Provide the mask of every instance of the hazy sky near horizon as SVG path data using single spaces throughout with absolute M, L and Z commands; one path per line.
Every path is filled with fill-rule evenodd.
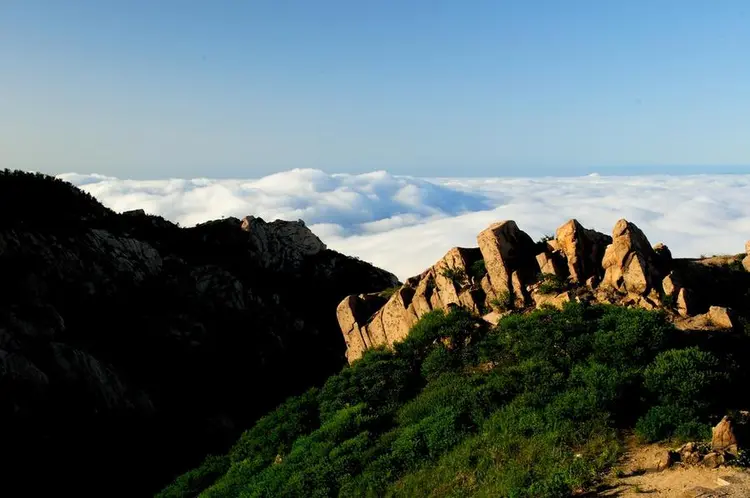
M 740 0 L 662 0 L 658 1 L 534 0 L 231 1 L 123 0 L 3 0 L 0 4 L 0 166 L 55 173 L 98 173 L 126 178 L 205 177 L 254 178 L 291 168 L 315 168 L 330 172 L 358 173 L 376 170 L 419 176 L 481 176 L 554 175 L 625 172 L 691 166 L 690 172 L 750 171 L 750 19 L 750 3 Z

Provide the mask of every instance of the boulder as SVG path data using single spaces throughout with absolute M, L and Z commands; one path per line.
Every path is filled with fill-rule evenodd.
M 734 313 L 728 308 L 716 306 L 711 306 L 707 314 L 711 324 L 719 328 L 730 329 L 734 328 Z
M 666 450 L 662 450 L 657 453 L 654 463 L 654 469 L 658 472 L 665 470 L 670 467 L 674 462 L 676 456 L 672 451 Z
M 688 316 L 694 313 L 694 306 L 693 302 L 692 293 L 689 289 L 681 288 L 677 295 L 676 304 L 676 308 L 678 312 L 681 316 Z
M 601 263 L 608 245 L 612 242 L 612 238 L 605 234 L 584 228 L 576 219 L 572 219 L 557 229 L 555 239 L 567 261 L 570 278 L 573 283 L 584 283 L 590 276 L 600 276 L 602 267 Z
M 712 429 L 712 441 L 711 446 L 713 451 L 720 452 L 726 452 L 736 456 L 738 453 L 738 447 L 737 440 L 735 436 L 731 419 L 727 416 L 724 416 L 720 422 Z
M 527 302 L 528 296 L 525 287 L 534 280 L 540 269 L 535 257 L 536 245 L 530 236 L 518 228 L 517 224 L 512 219 L 493 224 L 478 235 L 477 240 L 487 271 L 488 296 L 496 297 L 504 293 L 517 293 L 514 297 L 517 303 L 523 305 Z
M 711 469 L 716 468 L 725 463 L 725 458 L 723 454 L 719 452 L 710 452 L 704 456 L 701 462 L 704 466 Z
M 540 269 L 540 273 L 545 274 L 551 274 L 564 279 L 567 275 L 567 269 L 565 266 L 565 262 L 562 257 L 561 258 L 558 252 L 546 251 L 535 256 Z
M 613 289 L 619 292 L 646 295 L 662 280 L 657 262 L 657 257 L 647 238 L 639 228 L 625 219 L 621 219 L 616 224 L 613 230 L 612 243 L 607 247 L 602 263 L 605 272 L 602 285 Z
M 493 311 L 481 317 L 484 320 L 494 326 L 497 325 L 501 318 L 508 315 L 510 312 L 501 312 Z
M 675 309 L 681 316 L 688 316 L 695 313 L 695 308 L 691 292 L 683 286 L 681 278 L 672 271 L 663 279 L 661 284 L 664 295 L 669 297 L 672 301 Z
M 447 252 L 445 256 L 428 271 L 427 276 L 432 276 L 435 286 L 434 293 L 439 297 L 438 308 L 444 308 L 451 304 L 458 304 L 474 311 L 478 311 L 481 303 L 475 302 L 472 292 L 472 283 L 469 273 L 470 261 L 479 259 L 480 253 L 475 249 L 470 249 L 454 247 Z M 416 306 L 415 312 L 419 317 L 424 313 L 421 304 Z

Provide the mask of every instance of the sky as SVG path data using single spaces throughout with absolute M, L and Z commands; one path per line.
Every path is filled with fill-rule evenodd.
M 355 174 L 381 171 L 424 177 L 466 177 L 668 173 L 672 174 L 750 172 L 750 4 L 743 0 L 563 0 L 313 0 L 193 0 L 0 0 L 0 166 L 57 174 L 73 172 L 144 180 L 166 178 L 258 178 L 296 168 Z
M 255 215 L 267 221 L 300 219 L 332 249 L 362 259 L 390 271 L 403 281 L 436 263 L 452 247 L 477 247 L 476 235 L 494 222 L 511 219 L 535 240 L 553 232 L 572 217 L 587 227 L 610 234 L 618 219 L 625 218 L 643 230 L 652 245 L 664 242 L 676 257 L 743 253 L 750 231 L 750 175 L 670 175 L 547 177 L 487 177 L 423 178 L 399 176 L 382 171 L 357 174 L 332 174 L 313 169 L 294 169 L 254 179 L 191 179 L 133 180 L 86 174 L 63 174 L 59 177 L 81 187 L 117 212 L 138 208 L 187 226 L 223 217 Z

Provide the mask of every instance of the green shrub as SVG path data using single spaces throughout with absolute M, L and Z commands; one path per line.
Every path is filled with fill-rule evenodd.
M 696 347 L 683 349 L 673 349 L 660 353 L 646 369 L 644 373 L 645 387 L 655 395 L 657 400 L 662 404 L 689 407 L 702 411 L 709 407 L 712 403 L 713 394 L 722 381 L 727 381 L 727 374 L 721 370 L 719 361 L 711 352 L 703 351 Z
M 474 278 L 477 283 L 487 274 L 486 264 L 484 259 L 480 259 L 471 264 L 469 271 L 469 275 Z
M 467 275 L 463 268 L 457 268 L 447 267 L 441 270 L 441 275 L 450 280 L 457 286 L 459 287 L 464 286 L 467 281 Z
M 694 347 L 676 349 L 678 334 L 662 313 L 604 305 L 568 303 L 560 310 L 546 309 L 504 317 L 493 330 L 466 309 L 427 313 L 392 350 L 372 349 L 321 387 L 284 403 L 243 435 L 230 454 L 231 466 L 207 464 L 178 479 L 164 496 L 187 496 L 216 481 L 200 495 L 204 498 L 303 496 L 377 497 L 384 496 L 458 496 L 565 497 L 592 484 L 616 461 L 621 449 L 618 432 L 633 430 L 646 441 L 700 439 L 711 436 L 706 414 L 727 409 L 721 389 L 730 360 Z
M 515 297 L 513 292 L 509 290 L 510 291 L 502 291 L 498 293 L 496 298 L 494 298 L 490 301 L 490 305 L 495 309 L 500 312 L 509 311 L 515 308 Z
M 230 451 L 229 455 L 232 462 L 237 462 L 250 458 L 258 458 L 267 463 L 272 461 L 276 455 L 286 453 L 297 438 L 313 431 L 320 426 L 318 400 L 319 390 L 314 388 L 301 395 L 288 399 L 275 410 L 257 421 L 253 427 L 244 433 Z
M 551 294 L 560 294 L 570 287 L 569 281 L 566 279 L 553 274 L 546 273 L 538 275 L 539 284 L 538 291 L 542 294 L 548 295 Z
M 666 439 L 671 437 L 675 434 L 679 427 L 685 426 L 692 427 L 696 424 L 695 415 L 689 408 L 672 405 L 659 405 L 653 407 L 642 417 L 638 420 L 635 428 L 638 435 L 647 442 L 654 442 Z
M 187 498 L 196 496 L 215 482 L 224 475 L 229 470 L 230 464 L 230 460 L 228 456 L 215 456 L 209 455 L 199 467 L 184 474 L 177 478 L 173 483 L 156 495 L 156 498 Z
M 399 285 L 395 285 L 397 286 L 390 287 L 379 292 L 379 295 L 384 298 L 389 299 L 397 292 L 403 287 Z
M 384 349 L 370 349 L 359 359 L 336 375 L 327 380 L 319 395 L 321 419 L 325 421 L 339 410 L 356 404 L 365 403 L 378 413 L 387 413 L 396 408 L 399 404 L 413 395 L 419 381 L 419 375 L 414 372 L 412 366 L 408 360 Z

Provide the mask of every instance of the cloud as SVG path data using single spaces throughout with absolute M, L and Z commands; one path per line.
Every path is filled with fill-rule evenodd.
M 618 219 L 625 218 L 637 224 L 653 243 L 665 242 L 677 257 L 742 252 L 750 231 L 750 175 L 713 175 L 612 177 L 593 175 L 571 178 L 443 178 L 427 179 L 392 175 L 382 171 L 359 175 L 329 174 L 316 170 L 290 170 L 258 179 L 214 180 L 205 178 L 135 181 L 96 175 L 63 174 L 59 176 L 89 192 L 109 207 L 118 211 L 141 208 L 187 226 L 224 216 L 243 216 L 251 214 L 267 219 L 302 219 L 333 249 L 356 256 L 393 272 L 402 279 L 422 272 L 453 246 L 476 247 L 476 235 L 494 221 L 513 219 L 535 239 L 554 230 L 570 218 L 576 218 L 585 226 L 609 233 Z

